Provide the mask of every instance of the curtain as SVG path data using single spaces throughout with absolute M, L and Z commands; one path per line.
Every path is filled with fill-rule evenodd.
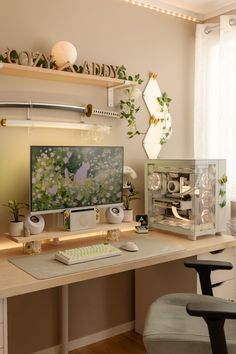
M 227 174 L 228 178 L 227 189 L 228 201 L 236 198 L 236 17 L 230 16 L 220 16 L 220 23 L 203 24 L 197 25 L 196 34 L 195 61 L 195 76 L 194 141 L 194 150 L 195 158 L 226 158 L 227 164 Z

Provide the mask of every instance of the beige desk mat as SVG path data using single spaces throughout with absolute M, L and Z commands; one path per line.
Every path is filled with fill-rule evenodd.
M 184 251 L 184 247 L 175 242 L 168 241 L 163 238 L 155 239 L 148 236 L 140 236 L 132 240 L 140 249 L 136 252 L 122 251 L 122 255 L 117 256 L 73 265 L 66 265 L 54 259 L 55 252 L 46 253 L 31 256 L 27 255 L 10 258 L 9 261 L 10 262 L 35 278 L 39 280 L 68 275 L 74 273 L 98 269 L 120 264 L 132 262 L 136 260 L 140 260 L 179 251 Z M 117 247 L 120 247 L 123 242 L 113 242 L 112 244 Z

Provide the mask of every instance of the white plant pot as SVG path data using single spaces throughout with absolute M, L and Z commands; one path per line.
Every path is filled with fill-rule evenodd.
M 24 223 L 23 221 L 17 221 L 19 222 L 11 221 L 10 224 L 9 228 L 9 232 L 11 236 L 21 236 L 23 235 Z
M 133 220 L 133 211 L 132 209 L 130 210 L 124 210 L 124 215 L 123 222 L 132 222 Z

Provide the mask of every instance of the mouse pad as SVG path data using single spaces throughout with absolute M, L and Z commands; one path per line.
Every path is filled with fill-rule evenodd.
M 157 256 L 184 250 L 185 248 L 176 242 L 168 241 L 163 238 L 154 238 L 147 236 L 141 236 L 129 241 L 135 242 L 139 249 L 137 252 L 130 252 L 123 250 L 121 255 L 113 257 L 101 259 L 73 265 L 66 265 L 54 259 L 55 252 L 45 253 L 38 255 L 27 255 L 10 258 L 9 261 L 10 262 L 35 278 L 41 280 L 60 276 L 64 276 L 75 273 L 95 270 L 126 263 L 127 264 L 136 261 Z M 114 246 L 119 248 L 124 241 L 112 242 Z

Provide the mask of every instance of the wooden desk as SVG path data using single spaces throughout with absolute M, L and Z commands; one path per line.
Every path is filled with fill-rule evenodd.
M 62 286 L 63 300 L 62 298 L 63 332 L 62 341 L 63 345 L 62 354 L 67 353 L 68 348 L 67 344 L 68 340 L 67 333 L 67 303 L 68 289 L 66 285 L 86 280 L 92 279 L 113 274 L 141 268 L 185 258 L 224 248 L 236 247 L 236 239 L 231 236 L 224 235 L 222 236 L 205 236 L 200 238 L 196 241 L 190 241 L 184 237 L 168 234 L 168 233 L 153 231 L 146 236 L 138 235 L 132 231 L 122 233 L 121 239 L 137 239 L 144 240 L 148 244 L 149 240 L 156 241 L 156 248 L 145 252 L 137 252 L 135 259 L 132 257 L 128 257 L 122 262 L 104 265 L 103 260 L 99 261 L 102 264 L 95 269 L 89 268 L 85 271 L 43 280 L 38 280 L 26 273 L 9 262 L 7 258 L 22 254 L 21 248 L 8 240 L 3 240 L 0 244 L 0 269 L 1 273 L 0 282 L 0 297 L 4 299 L 13 296 L 55 287 Z M 80 245 L 91 243 L 96 243 L 104 240 L 100 237 L 98 238 L 95 237 L 76 240 L 63 241 L 60 245 L 43 245 L 43 252 L 48 251 L 54 252 L 59 249 L 71 247 L 77 247 Z M 7 342 L 5 345 L 4 354 L 7 354 Z M 6 330 L 6 323 L 4 325 Z M 165 250 L 160 252 L 164 248 Z

